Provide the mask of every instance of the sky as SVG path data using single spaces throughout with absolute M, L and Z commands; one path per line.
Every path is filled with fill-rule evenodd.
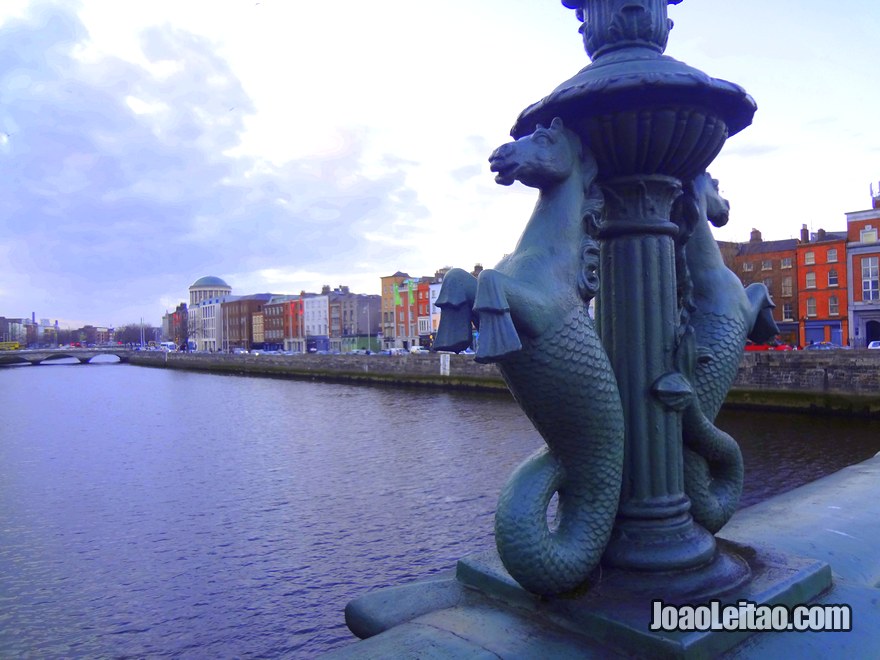
M 574 14 L 557 0 L 407 0 L 308 2 L 300 0 L 2 0 L 0 15 L 0 316 L 57 319 L 64 326 L 153 323 L 188 297 L 187 287 L 203 275 L 221 276 L 237 293 L 294 293 L 344 285 L 359 293 L 380 293 L 380 277 L 402 270 L 413 276 L 430 275 L 443 266 L 491 266 L 514 247 L 537 197 L 534 189 L 497 186 L 486 162 L 492 150 L 510 139 L 509 130 L 520 112 L 588 64 Z M 668 9 L 674 24 L 666 54 L 747 89 L 759 106 L 752 126 L 731 138 L 709 168 L 731 205 L 731 221 L 715 238 L 745 242 L 754 226 L 768 239 L 798 237 L 800 228 L 844 230 L 846 212 L 870 208 L 870 185 L 880 181 L 880 84 L 880 3 L 866 0 L 771 2 L 764 0 L 686 0 Z

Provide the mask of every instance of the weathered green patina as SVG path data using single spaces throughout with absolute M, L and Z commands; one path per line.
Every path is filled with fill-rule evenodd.
M 511 132 L 516 141 L 498 149 L 489 160 L 500 184 L 518 181 L 541 190 L 538 203 L 514 252 L 476 280 L 462 271 L 449 272 L 437 304 L 444 310 L 436 344 L 459 351 L 471 343 L 472 324 L 480 329 L 477 360 L 497 362 L 509 388 L 549 446 L 517 469 L 501 497 L 496 516 L 497 552 L 464 558 L 448 583 L 410 590 L 387 617 L 372 617 L 378 597 L 360 599 L 347 608 L 348 623 L 354 631 L 383 630 L 416 617 L 433 625 L 469 603 L 488 623 L 498 612 L 529 611 L 543 624 L 545 640 L 558 637 L 555 624 L 584 637 L 583 649 L 702 658 L 732 648 L 751 633 L 684 635 L 647 630 L 651 600 L 696 604 L 710 601 L 800 604 L 816 597 L 832 584 L 828 564 L 720 540 L 713 536 L 734 514 L 742 485 L 742 460 L 735 440 L 715 427 L 713 421 L 736 374 L 747 334 L 759 340 L 775 332 L 766 288 L 744 289 L 723 264 L 707 224 L 725 222 L 728 206 L 705 171 L 729 137 L 749 125 L 757 106 L 738 85 L 716 79 L 663 54 L 671 25 L 666 7 L 681 0 L 563 0 L 577 15 L 591 64 L 521 113 Z M 474 591 L 507 604 L 487 612 L 470 596 Z M 554 492 L 560 497 L 556 525 L 547 522 L 547 510 Z M 596 293 L 596 328 L 585 315 L 586 300 Z M 526 630 L 527 624 L 498 624 L 495 629 Z M 503 648 L 494 640 L 483 648 Z
M 489 159 L 497 181 L 507 186 L 517 180 L 541 191 L 536 207 L 514 251 L 493 269 L 483 270 L 477 279 L 459 268 L 448 273 L 436 304 L 444 311 L 435 344 L 438 349 L 461 348 L 470 342 L 472 321 L 481 328 L 475 360 L 497 363 L 511 392 L 548 445 L 517 468 L 501 495 L 495 521 L 496 546 L 506 568 L 519 583 L 536 594 L 555 595 L 579 587 L 599 562 L 611 533 L 618 503 L 623 457 L 623 417 L 615 376 L 586 308 L 598 289 L 598 245 L 589 235 L 601 213 L 601 194 L 594 186 L 596 162 L 577 137 L 556 117 L 547 128 L 539 125 L 534 133 L 497 149 Z M 547 510 L 553 495 L 558 493 L 558 512 L 553 525 L 548 523 Z
M 738 277 L 725 266 L 717 244 L 709 228 L 709 222 L 722 227 L 728 220 L 729 203 L 719 195 L 717 182 L 706 172 L 685 184 L 685 191 L 676 207 L 673 219 L 680 228 L 675 262 L 684 328 L 692 328 L 696 346 L 685 340 L 678 351 L 684 354 L 681 367 L 697 393 L 683 412 L 683 431 L 685 491 L 691 501 L 691 513 L 697 523 L 714 533 L 723 527 L 736 510 L 742 489 L 743 473 L 742 457 L 736 441 L 713 425 L 737 372 L 747 337 L 761 344 L 779 333 L 770 311 L 774 306 L 764 283 L 755 283 L 744 289 Z

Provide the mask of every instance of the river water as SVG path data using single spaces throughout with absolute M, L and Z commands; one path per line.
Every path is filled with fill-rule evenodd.
M 343 607 L 352 598 L 374 588 L 399 584 L 447 570 L 464 554 L 490 548 L 496 495 L 515 466 L 543 443 L 517 407 L 506 395 L 485 395 L 201 374 L 115 364 L 71 365 L 0 367 L 0 657 L 310 657 L 354 641 L 343 622 Z M 750 504 L 880 452 L 880 423 L 861 420 L 736 412 L 718 422 L 742 442 L 747 471 L 744 503 Z

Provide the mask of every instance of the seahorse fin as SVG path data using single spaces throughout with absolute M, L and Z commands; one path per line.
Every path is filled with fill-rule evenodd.
M 753 308 L 757 310 L 753 325 L 748 335 L 749 339 L 756 343 L 764 343 L 775 336 L 780 332 L 771 311 L 775 306 L 766 287 L 763 283 L 755 283 L 746 288 L 746 294 Z
M 449 271 L 444 278 L 435 305 L 442 310 L 449 308 L 456 308 L 465 305 L 470 308 L 476 295 L 477 281 L 474 276 L 459 268 L 454 268 Z
M 486 271 L 482 271 L 474 303 L 474 310 L 479 318 L 480 332 L 475 361 L 484 363 L 493 362 L 521 349 L 522 345 L 510 313 L 510 307 L 500 282 Z
M 458 352 L 469 347 L 472 342 L 472 324 L 475 320 L 472 307 L 476 291 L 477 280 L 472 275 L 461 269 L 456 268 L 449 271 L 444 279 L 442 287 L 435 304 L 441 311 L 441 319 L 433 345 L 434 350 L 445 350 Z
M 485 310 L 479 313 L 481 318 L 479 340 L 475 357 L 475 361 L 481 363 L 495 362 L 514 352 L 521 350 L 522 344 L 511 317 L 509 311 L 499 313 Z
M 433 344 L 433 349 L 458 352 L 464 350 L 472 344 L 472 313 L 470 307 L 466 306 L 442 308 L 439 326 Z

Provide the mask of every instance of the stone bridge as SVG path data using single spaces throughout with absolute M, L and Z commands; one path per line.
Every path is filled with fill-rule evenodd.
M 76 348 L 40 349 L 32 350 L 0 351 L 0 366 L 27 363 L 38 365 L 67 358 L 74 358 L 81 364 L 88 364 L 95 356 L 109 355 L 118 357 L 120 363 L 128 362 L 131 355 L 140 352 L 118 347 L 86 349 Z

